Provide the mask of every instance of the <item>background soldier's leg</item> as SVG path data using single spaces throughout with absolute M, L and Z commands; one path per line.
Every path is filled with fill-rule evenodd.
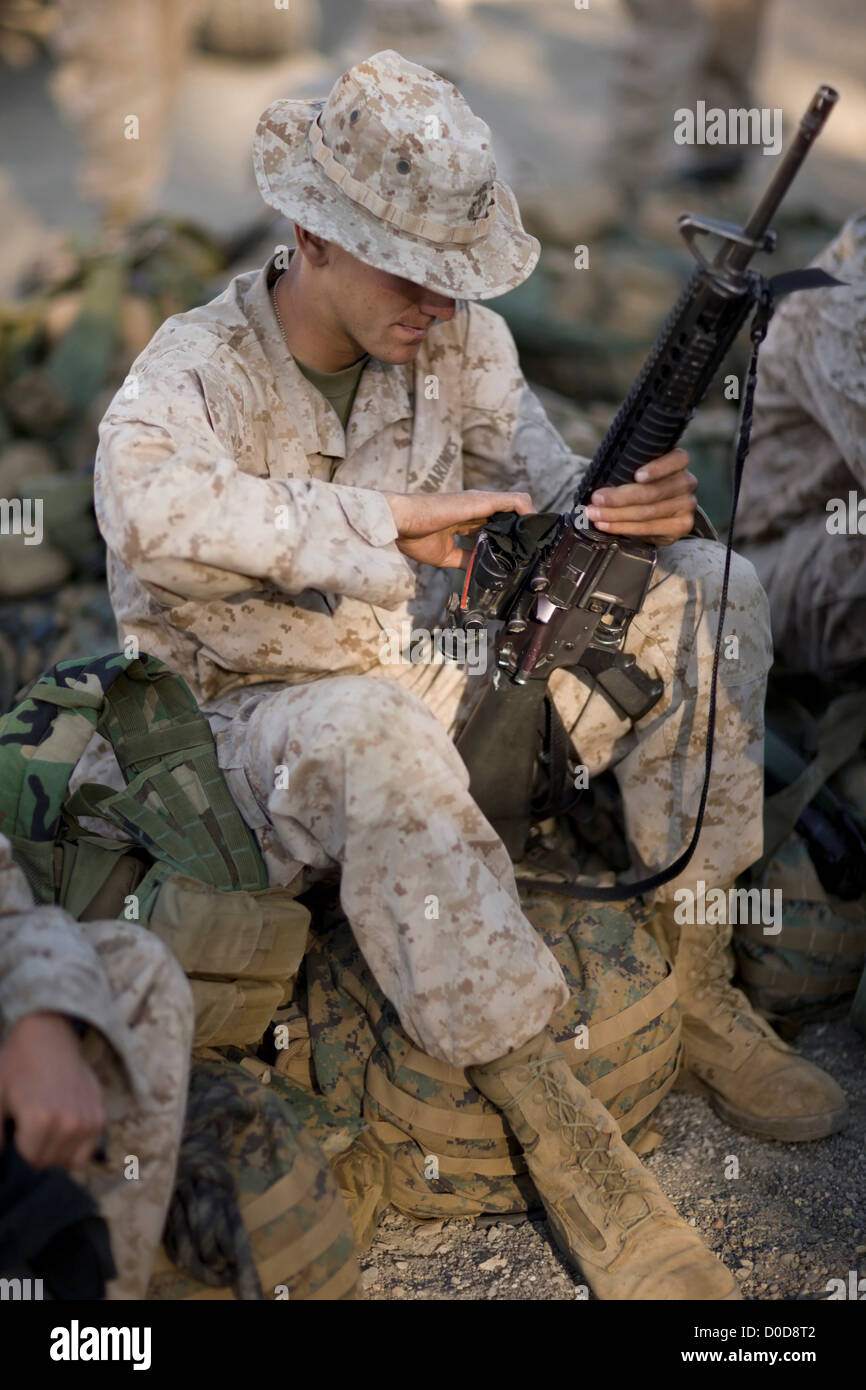
M 141 926 L 115 921 L 81 923 L 107 972 L 120 1016 L 130 1030 L 135 1061 L 135 1094 L 113 1051 L 99 1034 L 89 1030 L 83 1042 L 83 1054 L 103 1084 L 107 1111 L 107 1158 L 105 1163 L 91 1162 L 83 1172 L 76 1174 L 96 1199 L 109 1226 L 117 1276 L 108 1287 L 107 1296 L 114 1299 L 142 1299 L 161 1240 L 165 1216 L 172 1189 L 185 1112 L 192 1033 L 192 1002 L 187 979 L 163 943 Z
M 746 548 L 768 593 L 777 659 L 792 671 L 805 671 L 832 681 L 863 671 L 866 660 L 866 546 L 862 535 L 827 534 L 826 517 L 808 517 L 791 524 L 783 538 Z
M 696 101 L 703 100 L 708 108 L 750 108 L 753 102 L 752 79 L 759 52 L 762 26 L 768 0 L 622 0 L 632 20 L 617 78 L 614 125 L 619 175 L 639 188 L 652 186 L 660 173 L 672 172 L 674 152 L 674 113 L 681 108 L 696 109 Z M 724 146 L 703 145 L 692 150 L 691 160 L 728 160 L 731 152 Z
M 727 108 L 750 108 L 754 102 L 753 78 L 760 51 L 762 34 L 770 0 L 708 0 L 708 24 L 703 63 L 703 70 L 708 82 L 714 84 L 706 95 L 712 99 L 711 103 Z
M 60 0 L 60 19 L 54 41 L 60 62 L 53 84 L 54 97 L 79 128 L 83 143 L 81 181 L 84 194 L 98 201 L 111 225 L 124 225 L 147 210 L 164 168 L 170 119 L 181 71 L 205 0 L 138 0 L 134 5 L 111 0 Z
M 443 726 L 397 680 L 350 677 L 324 680 L 265 698 L 219 742 L 222 767 L 245 768 L 258 805 L 266 811 L 273 834 L 295 861 L 322 869 L 341 867 L 341 902 L 369 965 L 412 1038 L 432 1056 L 463 1066 L 496 1058 L 537 1033 L 568 995 L 558 964 L 520 910 L 508 853 L 469 795 L 467 770 Z
M 707 17 L 698 0 L 623 0 L 623 8 L 628 11 L 626 38 L 613 96 L 613 130 L 617 176 L 623 183 L 641 189 L 651 186 L 661 172 L 667 172 L 674 149 L 674 111 L 686 102 L 682 92 L 691 90 L 695 74 L 700 72 L 707 34 Z

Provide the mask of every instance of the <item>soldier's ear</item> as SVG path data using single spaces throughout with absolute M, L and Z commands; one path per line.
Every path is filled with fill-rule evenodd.
M 321 266 L 326 264 L 328 260 L 328 250 L 330 243 L 326 240 L 309 232 L 298 224 L 294 224 L 294 229 L 297 248 L 310 264 L 316 266 Z

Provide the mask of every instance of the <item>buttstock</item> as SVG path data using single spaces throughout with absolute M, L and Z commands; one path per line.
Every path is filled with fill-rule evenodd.
M 547 685 L 546 680 L 532 680 L 522 685 L 509 680 L 498 669 L 455 744 L 470 773 L 470 792 L 482 812 L 502 839 L 513 860 L 522 859 L 531 823 L 531 806 L 540 740 L 540 721 Z

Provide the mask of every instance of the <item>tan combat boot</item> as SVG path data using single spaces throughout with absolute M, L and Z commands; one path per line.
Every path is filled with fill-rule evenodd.
M 614 1119 L 573 1076 L 547 1029 L 508 1056 L 468 1070 L 473 1084 L 502 1111 L 524 1151 L 528 1168 L 561 1249 L 576 1262 L 596 1295 L 604 1300 L 731 1300 L 741 1297 L 731 1274 L 678 1215 L 647 1170 L 627 1146 Z
M 679 1002 L 683 1017 L 684 1065 L 679 1084 L 706 1091 L 716 1112 L 736 1129 L 764 1138 L 792 1142 L 820 1139 L 842 1128 L 849 1110 L 842 1090 L 828 1074 L 782 1041 L 769 1024 L 758 1015 L 742 991 L 730 985 L 736 965 L 731 947 L 732 925 L 673 924 L 673 904 L 657 904 L 655 910 L 655 934 L 671 949 L 680 988 Z

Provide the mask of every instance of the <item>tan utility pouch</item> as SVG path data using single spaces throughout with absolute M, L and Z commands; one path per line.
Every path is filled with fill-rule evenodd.
M 196 879 L 175 874 L 162 885 L 150 915 L 149 928 L 167 944 L 190 979 L 195 1008 L 194 1046 L 244 1045 L 258 1042 L 296 975 L 306 947 L 311 913 L 285 889 L 275 887 L 254 892 L 216 890 Z

